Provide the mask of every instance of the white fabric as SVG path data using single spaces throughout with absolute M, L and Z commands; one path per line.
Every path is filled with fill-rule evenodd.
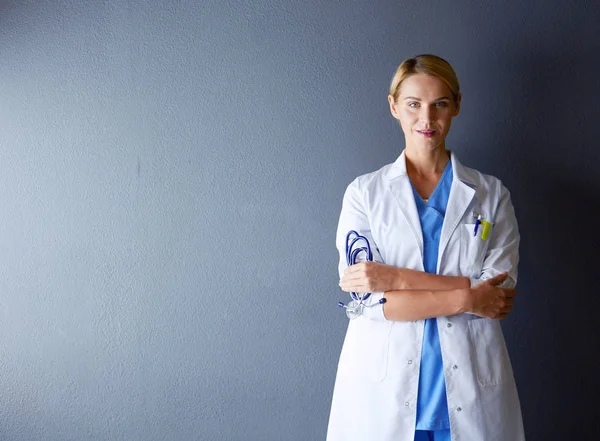
M 382 305 L 365 308 L 365 315 L 350 321 L 339 362 L 327 436 L 327 441 L 408 441 L 414 439 L 417 393 L 424 322 L 392 322 L 384 318 Z M 444 364 L 452 441 L 524 441 L 524 435 L 520 405 L 509 358 L 499 321 L 480 318 L 471 313 L 439 318 L 437 322 Z M 462 275 L 470 278 L 472 286 L 506 270 L 509 275 L 503 286 L 514 287 L 517 279 L 519 232 L 509 192 L 498 179 L 463 166 L 452 153 L 453 181 L 441 235 L 438 262 L 438 273 L 444 275 Z M 336 240 L 340 256 L 339 271 L 341 276 L 346 266 L 345 253 L 345 237 L 348 231 L 355 230 L 370 239 L 375 260 L 399 267 L 423 270 L 423 242 L 419 219 L 410 182 L 406 172 L 405 156 L 403 152 L 396 162 L 372 173 L 359 177 L 350 184 L 345 193 Z M 494 225 L 488 241 L 473 236 L 474 224 L 473 212 L 479 213 Z M 383 293 L 374 293 L 370 300 L 375 304 Z

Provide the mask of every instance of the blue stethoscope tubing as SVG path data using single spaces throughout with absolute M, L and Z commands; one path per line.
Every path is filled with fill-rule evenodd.
M 357 261 L 358 257 L 363 252 L 367 261 L 373 261 L 373 257 L 370 244 L 367 238 L 361 235 L 354 230 L 350 230 L 346 237 L 346 260 L 348 266 L 354 265 Z M 351 292 L 350 294 L 353 299 L 357 301 L 362 301 L 366 300 L 370 297 L 371 293 L 365 293 L 362 297 L 359 293 Z M 364 242 L 363 246 L 354 248 L 360 240 Z
M 354 230 L 348 232 L 346 239 L 346 260 L 348 266 L 354 265 L 358 260 L 359 257 L 363 252 L 365 261 L 373 261 L 373 256 L 370 244 L 368 239 Z M 367 306 L 376 306 L 374 305 L 367 305 L 364 303 L 371 295 L 371 293 L 363 293 L 351 292 L 350 295 L 353 300 L 346 305 L 342 302 L 338 302 L 338 306 L 345 308 L 347 316 L 352 319 L 362 315 L 363 308 Z M 376 304 L 383 304 L 386 300 L 385 298 L 381 298 Z

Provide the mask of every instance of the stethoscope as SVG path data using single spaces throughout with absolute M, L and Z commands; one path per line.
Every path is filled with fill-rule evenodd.
M 361 235 L 352 229 L 346 236 L 346 261 L 348 266 L 354 265 L 358 260 L 360 254 L 364 253 L 364 259 L 368 261 L 373 261 L 373 257 L 370 244 L 367 238 Z M 346 315 L 351 319 L 358 317 L 362 314 L 365 307 L 370 307 L 385 303 L 386 299 L 382 297 L 376 304 L 370 305 L 364 303 L 371 295 L 371 293 L 365 293 L 349 292 L 352 299 L 346 306 L 343 302 L 338 302 L 338 306 L 346 309 Z M 361 241 L 364 243 L 360 246 Z

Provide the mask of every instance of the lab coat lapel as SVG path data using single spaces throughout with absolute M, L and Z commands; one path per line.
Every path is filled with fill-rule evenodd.
M 422 231 L 412 186 L 406 171 L 406 166 L 404 150 L 392 168 L 392 173 L 390 177 L 389 188 L 409 226 L 412 234 L 417 242 L 422 257 L 423 255 L 423 244 Z
M 454 178 L 453 179 L 440 238 L 440 243 L 438 257 L 438 273 L 439 271 L 439 265 L 445 249 L 452 235 L 456 229 L 472 201 L 476 192 L 474 188 L 474 184 L 465 180 L 465 175 L 464 168 L 453 153 L 451 153 L 451 158 Z

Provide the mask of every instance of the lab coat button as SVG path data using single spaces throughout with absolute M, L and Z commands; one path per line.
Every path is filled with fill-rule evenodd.
M 408 360 L 408 364 L 410 365 L 414 362 L 412 360 Z
M 409 402 L 408 401 L 404 403 L 407 408 L 409 406 Z
M 448 328 L 452 327 L 452 323 L 447 323 L 447 326 Z
M 460 412 L 462 410 L 461 407 L 457 407 L 456 411 L 457 409 L 457 412 Z
M 457 365 L 453 365 L 453 369 L 455 370 L 459 367 Z

